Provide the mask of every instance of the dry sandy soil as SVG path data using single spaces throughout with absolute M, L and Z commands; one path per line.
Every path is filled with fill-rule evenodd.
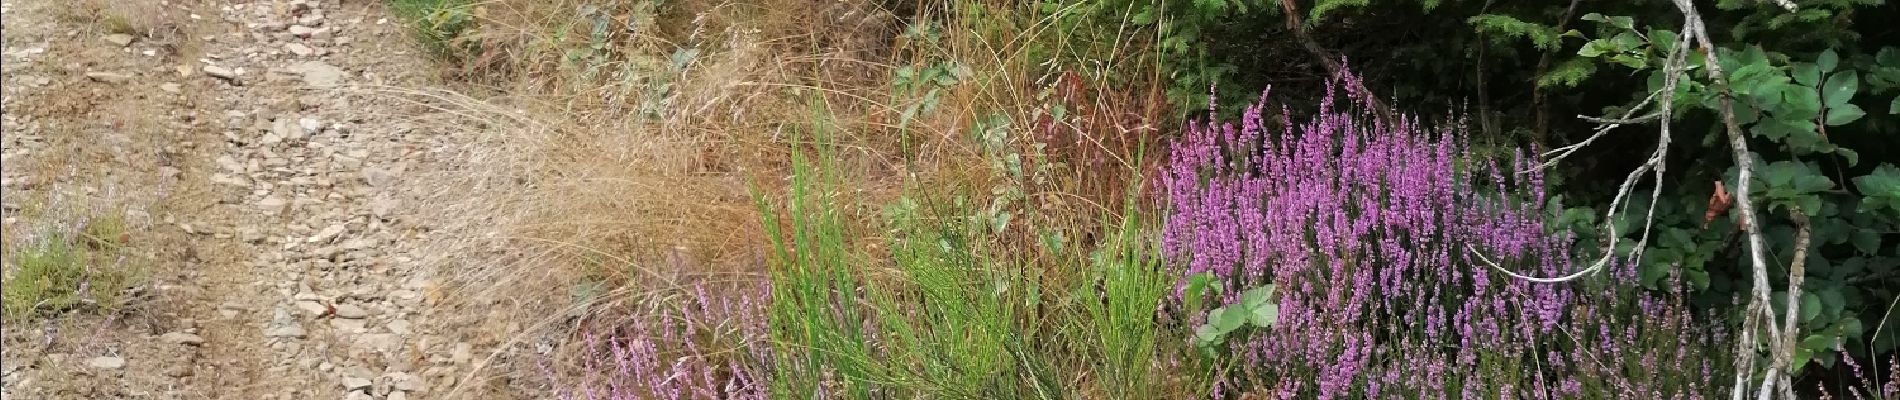
M 431 236 L 452 235 L 423 222 L 433 186 L 426 176 L 456 168 L 443 151 L 449 136 L 412 122 L 432 110 L 400 95 L 428 85 L 433 69 L 380 1 L 334 0 L 207 1 L 203 0 L 6 0 L 0 11 L 4 19 L 4 95 L 4 229 L 10 253 L 50 231 L 109 216 L 125 221 L 124 254 L 105 268 L 136 268 L 145 274 L 123 309 L 71 313 L 4 326 L 3 393 L 5 399 L 389 399 L 533 397 L 492 373 L 494 339 L 471 339 L 468 327 L 483 319 L 479 312 L 450 313 L 437 273 L 443 254 L 431 254 Z

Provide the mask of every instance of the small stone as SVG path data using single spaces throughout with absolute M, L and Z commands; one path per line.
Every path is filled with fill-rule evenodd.
M 201 69 L 203 72 L 210 76 L 222 79 L 232 80 L 238 77 L 237 72 L 231 69 L 212 65 L 207 65 Z
M 333 224 L 307 239 L 306 240 L 307 243 L 320 243 L 327 242 L 334 238 L 343 232 L 346 228 L 344 224 L 339 223 L 337 224 Z
M 322 315 L 328 311 L 328 307 L 316 301 L 298 301 L 295 306 L 309 315 Z
M 303 37 L 310 37 L 317 29 L 302 25 L 293 25 L 288 28 L 288 32 L 294 36 Z
M 322 128 L 322 122 L 314 118 L 305 117 L 297 120 L 297 125 L 307 134 L 314 134 L 320 132 Z
M 279 117 L 273 124 L 269 134 L 291 140 L 300 140 L 305 136 L 297 121 L 293 118 L 289 117 Z
M 124 368 L 126 364 L 126 360 L 121 357 L 100 356 L 92 358 L 88 361 L 88 365 L 96 369 L 105 369 L 114 370 Z
M 133 77 L 127 74 L 106 72 L 87 72 L 85 76 L 94 81 L 105 83 L 123 83 L 131 79 Z
M 115 45 L 122 47 L 129 46 L 135 39 L 132 35 L 126 34 L 109 34 L 104 36 L 104 40 Z
M 285 45 L 285 49 L 291 53 L 298 56 L 308 56 L 314 53 L 316 51 L 308 46 L 298 43 L 290 43 Z
M 472 359 L 472 345 L 465 342 L 455 344 L 451 353 L 452 362 L 456 364 L 468 364 Z
M 389 394 L 384 400 L 408 400 L 406 392 L 402 391 L 394 391 Z
M 340 318 L 353 319 L 362 319 L 369 317 L 369 312 L 362 307 L 352 304 L 342 304 L 335 307 L 335 315 Z
M 388 321 L 385 326 L 391 332 L 400 335 L 406 335 L 411 333 L 411 324 L 409 321 L 402 319 Z
M 158 86 L 163 91 L 171 93 L 180 93 L 182 90 L 182 85 L 175 83 L 165 83 Z
M 425 390 L 426 387 L 420 378 L 412 374 L 401 372 L 388 372 L 383 377 L 390 382 L 393 389 L 400 392 L 417 392 Z
M 284 199 L 276 197 L 266 197 L 258 202 L 256 206 L 261 210 L 272 215 L 280 214 L 284 212 L 288 205 L 288 201 Z
M 367 332 L 367 321 L 363 319 L 356 319 L 336 318 L 328 320 L 332 327 L 339 332 L 350 333 L 362 333 Z
M 342 384 L 346 390 L 355 391 L 365 390 L 371 386 L 372 384 L 371 380 L 363 377 L 350 376 L 342 379 Z
M 170 332 L 160 336 L 161 341 L 174 344 L 196 345 L 200 345 L 204 343 L 204 339 L 199 335 L 183 332 Z

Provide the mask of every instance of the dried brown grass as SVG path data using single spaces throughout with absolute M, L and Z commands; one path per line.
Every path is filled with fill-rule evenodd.
M 479 23 L 468 39 L 475 50 L 459 70 L 467 90 L 452 92 L 393 91 L 437 111 L 415 123 L 444 133 L 456 168 L 433 172 L 433 181 L 446 183 L 428 207 L 445 232 L 464 232 L 436 237 L 461 300 L 482 310 L 478 323 L 490 330 L 490 362 L 508 353 L 534 350 L 534 341 L 558 345 L 539 349 L 557 362 L 554 374 L 563 374 L 565 345 L 582 343 L 575 331 L 589 318 L 612 320 L 642 306 L 674 298 L 686 283 L 764 278 L 764 240 L 753 196 L 778 197 L 788 175 L 790 150 L 810 145 L 790 142 L 791 132 L 825 126 L 835 131 L 841 176 L 851 184 L 847 216 L 865 259 L 877 259 L 884 233 L 875 224 L 881 205 L 913 188 L 929 188 L 921 196 L 952 196 L 956 187 L 978 196 L 1007 178 L 992 170 L 970 136 L 971 122 L 995 112 L 1011 116 L 1016 131 L 1039 129 L 1065 145 L 1046 146 L 1054 178 L 1023 206 L 1066 217 L 1029 222 L 1013 240 L 1034 240 L 1035 225 L 1089 226 L 1118 209 L 1123 175 L 1091 172 L 1139 168 L 1130 156 L 1159 133 L 1148 123 L 1166 110 L 1151 90 L 1113 91 L 1076 86 L 1055 100 L 1052 67 L 1028 56 L 1029 45 L 1047 32 L 1047 21 L 1016 17 L 981 21 L 989 30 L 952 24 L 937 45 L 900 42 L 903 15 L 865 2 L 824 0 L 679 1 L 657 10 L 622 4 L 589 8 L 580 0 L 493 0 L 478 6 Z M 944 89 L 938 109 L 903 120 L 903 101 L 889 86 L 893 69 L 933 58 L 963 61 L 976 73 L 969 83 Z M 1092 122 L 1080 123 L 1048 118 L 1050 105 L 1060 101 Z M 1019 133 L 1011 144 L 1022 152 L 1039 152 L 1035 134 Z M 569 293 L 590 281 L 609 291 L 583 299 Z M 1097 66 L 1147 68 L 1137 56 Z M 540 375 L 533 365 L 516 363 L 514 375 Z M 690 62 L 675 62 L 683 48 L 697 49 Z M 948 16 L 958 10 L 925 8 L 917 12 Z

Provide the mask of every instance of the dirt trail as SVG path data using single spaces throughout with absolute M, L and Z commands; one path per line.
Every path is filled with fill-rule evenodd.
M 431 166 L 432 137 L 406 122 L 407 116 L 424 111 L 374 91 L 422 84 L 430 68 L 379 1 L 301 0 L 225 1 L 136 0 L 54 1 L 7 0 L 4 6 L 4 100 L 6 233 L 26 237 L 40 225 L 69 223 L 70 215 L 26 212 L 43 203 L 84 204 L 80 208 L 122 210 L 129 222 L 128 244 L 152 273 L 139 301 L 121 313 L 6 328 L 4 398 L 314 399 L 420 399 L 446 393 L 469 368 L 472 349 L 437 324 L 439 292 L 423 260 L 432 258 L 423 242 L 429 230 L 410 217 L 425 185 L 408 178 Z

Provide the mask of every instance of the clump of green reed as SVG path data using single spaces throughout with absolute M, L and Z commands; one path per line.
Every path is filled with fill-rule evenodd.
M 1041 240 L 1015 240 L 1003 232 L 1013 228 L 984 212 L 989 206 L 980 189 L 908 185 L 904 196 L 889 207 L 881 224 L 881 254 L 859 254 L 844 221 L 845 206 L 858 199 L 845 198 L 830 116 L 822 103 L 813 109 L 814 121 L 794 134 L 792 142 L 812 149 L 793 152 L 791 184 L 781 207 L 760 197 L 759 205 L 773 252 L 771 322 L 776 349 L 771 385 L 773 398 L 961 398 L 1012 399 L 1105 398 L 1132 399 L 1189 396 L 1207 386 L 1202 372 L 1176 361 L 1186 353 L 1183 329 L 1164 325 L 1157 314 L 1172 282 L 1161 264 L 1151 217 L 1132 200 L 1117 216 L 1105 209 L 1093 230 L 1103 237 L 1071 243 L 1056 228 L 1039 232 Z

